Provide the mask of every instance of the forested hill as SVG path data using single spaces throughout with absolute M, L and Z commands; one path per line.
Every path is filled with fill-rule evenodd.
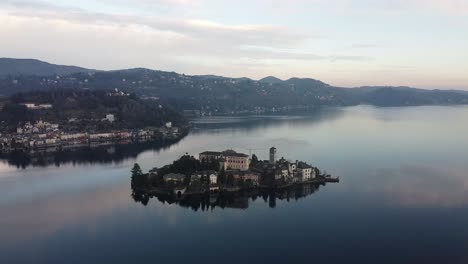
M 171 122 L 176 126 L 184 126 L 188 124 L 185 118 L 175 111 L 163 106 L 156 102 L 149 100 L 143 100 L 135 95 L 131 95 L 101 90 L 96 91 L 79 89 L 53 89 L 48 91 L 37 91 L 17 94 L 8 98 L 3 104 L 0 114 L 0 119 L 3 125 L 11 126 L 15 128 L 18 123 L 31 122 L 41 120 L 53 123 L 65 124 L 69 128 L 75 126 L 75 130 L 83 130 L 86 126 L 87 130 L 131 129 L 149 127 L 158 127 L 162 126 L 167 122 Z M 29 109 L 24 105 L 25 103 L 39 105 L 50 105 L 53 107 L 46 109 Z M 111 122 L 102 122 L 110 113 L 115 117 L 115 121 Z
M 258 81 L 245 78 L 230 78 L 210 75 L 198 76 L 192 76 L 170 72 L 158 71 L 138 68 L 118 71 L 101 71 L 60 75 L 54 74 L 48 77 L 32 76 L 11 76 L 4 78 L 0 78 L 0 94 L 9 95 L 22 91 L 56 89 L 77 89 L 106 90 L 118 88 L 119 90 L 156 100 L 160 104 L 169 106 L 180 111 L 185 110 L 194 110 L 212 114 L 221 113 L 260 112 L 319 106 L 346 106 L 362 104 L 381 106 L 451 105 L 456 104 L 468 104 L 468 93 L 463 91 L 433 90 L 418 89 L 406 87 L 377 87 L 345 88 L 335 87 L 318 80 L 306 78 L 292 78 L 284 81 L 274 77 L 268 77 Z
M 66 75 L 76 73 L 86 73 L 95 72 L 95 70 L 92 70 L 74 66 L 70 66 L 58 65 L 52 64 L 38 60 L 32 59 L 22 59 L 0 58 L 0 77 L 13 76 L 27 75 L 40 76 L 50 76 L 55 74 L 62 75 Z

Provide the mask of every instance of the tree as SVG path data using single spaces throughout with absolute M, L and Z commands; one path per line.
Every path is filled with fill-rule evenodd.
M 258 157 L 254 154 L 252 154 L 251 165 L 253 166 L 257 164 L 258 162 Z
M 234 185 L 234 180 L 235 182 L 234 176 L 231 174 L 230 173 L 227 177 L 226 184 L 230 186 Z
M 145 185 L 146 183 L 146 178 L 141 169 L 141 168 L 138 163 L 135 163 L 131 171 L 132 174 L 131 179 L 131 183 L 132 189 L 135 189 L 137 187 L 141 187 Z
M 219 184 L 225 184 L 226 182 L 226 174 L 224 168 L 224 166 L 219 173 L 218 175 L 218 179 L 217 180 Z
M 138 163 L 135 163 L 131 171 L 133 177 L 134 176 L 139 176 L 143 174 L 140 166 Z
M 318 176 L 321 175 L 321 171 L 316 167 L 313 169 L 315 170 L 315 174 Z

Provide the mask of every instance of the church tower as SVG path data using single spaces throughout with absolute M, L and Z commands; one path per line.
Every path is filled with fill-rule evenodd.
M 271 147 L 270 150 L 269 158 L 270 164 L 275 164 L 276 162 L 276 149 L 275 147 Z

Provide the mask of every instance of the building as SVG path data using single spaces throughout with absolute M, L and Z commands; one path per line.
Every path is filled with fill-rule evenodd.
M 182 183 L 185 179 L 185 175 L 181 174 L 174 173 L 171 173 L 164 175 L 163 178 L 165 182 L 167 182 Z
M 53 107 L 51 104 L 41 104 L 37 105 L 34 103 L 23 103 L 22 105 L 26 106 L 29 109 L 34 110 L 45 109 L 49 109 Z
M 222 152 L 222 166 L 223 166 L 225 170 L 236 170 L 245 171 L 249 169 L 250 162 L 249 157 L 248 155 L 242 153 L 238 153 L 233 150 L 227 150 Z
M 302 162 L 298 162 L 297 167 L 297 172 L 300 177 L 301 177 L 302 181 L 308 181 L 315 178 L 316 176 L 315 170 L 314 170 L 312 166 L 311 166 L 306 163 Z
M 199 159 L 202 161 L 211 161 L 216 160 L 220 161 L 221 168 L 224 168 L 224 170 L 238 170 L 245 171 L 249 169 L 250 161 L 248 155 L 242 153 L 238 153 L 233 150 L 226 150 L 222 152 L 206 151 L 199 154 Z
M 90 134 L 89 136 L 90 140 L 108 140 L 113 138 L 114 136 L 114 134 L 112 133 L 98 133 L 96 134 Z
M 249 171 L 243 172 L 239 171 L 232 174 L 233 178 L 236 180 L 251 181 L 255 186 L 259 184 L 260 178 L 260 174 L 258 173 L 253 172 Z
M 222 158 L 222 153 L 220 152 L 210 151 L 206 151 L 199 154 L 199 160 L 202 161 L 209 161 L 218 160 Z
M 200 180 L 205 179 L 209 180 L 210 185 L 216 185 L 217 183 L 217 181 L 218 175 L 216 171 L 208 170 L 204 171 L 198 171 L 192 174 L 191 177 L 191 182 L 194 181 L 202 181 Z
M 113 123 L 115 120 L 115 116 L 112 114 L 107 114 L 106 116 L 106 120 L 110 122 L 111 123 Z
M 270 150 L 269 156 L 269 160 L 271 164 L 275 164 L 276 162 L 276 149 L 275 147 L 271 147 Z

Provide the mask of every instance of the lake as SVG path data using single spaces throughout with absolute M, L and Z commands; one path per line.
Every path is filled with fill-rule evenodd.
M 468 263 L 468 107 L 431 107 L 379 108 L 367 106 L 328 108 L 306 114 L 230 117 L 210 117 L 193 120 L 194 128 L 186 138 L 165 149 L 150 149 L 133 156 L 96 162 L 69 162 L 20 168 L 5 161 L 0 163 L 0 263 L 185 263 L 192 262 L 249 263 L 253 262 L 284 263 Z M 170 163 L 186 153 L 197 155 L 200 151 L 232 149 L 248 154 L 253 152 L 262 159 L 268 159 L 268 148 L 275 145 L 279 157 L 305 161 L 340 178 L 341 182 L 322 186 L 299 199 L 261 198 L 242 201 L 244 205 L 196 209 L 150 199 L 146 207 L 131 198 L 130 169 L 137 161 L 144 171 Z

